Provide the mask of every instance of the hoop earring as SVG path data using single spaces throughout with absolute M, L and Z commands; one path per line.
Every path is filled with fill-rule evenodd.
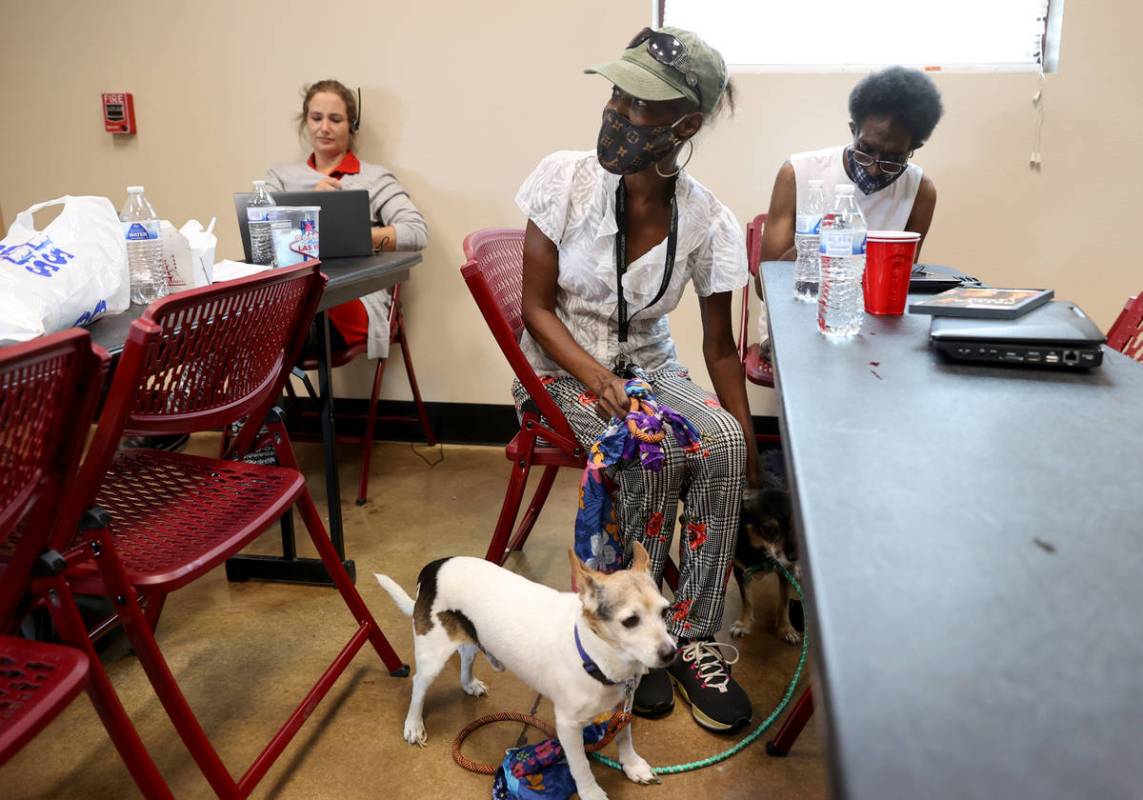
M 687 139 L 686 142 L 690 147 L 687 158 L 682 165 L 677 168 L 674 172 L 668 173 L 663 173 L 659 168 L 658 162 L 655 163 L 655 171 L 660 177 L 667 178 L 677 176 L 683 168 L 685 168 L 693 156 L 693 143 L 692 139 Z

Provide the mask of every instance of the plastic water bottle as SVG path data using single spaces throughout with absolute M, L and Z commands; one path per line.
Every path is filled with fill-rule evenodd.
M 272 232 L 272 224 L 263 208 L 276 205 L 266 188 L 264 180 L 253 180 L 254 191 L 247 208 L 247 214 L 249 230 L 251 260 L 254 264 L 276 266 Z
M 120 214 L 127 246 L 131 301 L 138 304 L 147 304 L 168 294 L 169 290 L 167 278 L 162 266 L 162 247 L 160 235 L 160 222 L 152 206 L 144 196 L 144 186 L 129 186 L 128 198 Z
M 865 264 L 867 225 L 854 196 L 854 185 L 840 183 L 835 189 L 835 202 L 828 225 L 823 224 L 820 236 L 821 283 L 818 299 L 818 327 L 823 334 L 839 337 L 854 336 L 860 329 L 864 313 L 862 280 Z
M 822 180 L 808 180 L 808 190 L 804 198 L 799 198 L 799 207 L 796 217 L 795 244 L 797 251 L 797 259 L 794 270 L 794 291 L 796 299 L 808 302 L 814 302 L 818 296 L 820 277 L 820 262 L 819 257 L 820 235 L 822 219 L 828 209 Z

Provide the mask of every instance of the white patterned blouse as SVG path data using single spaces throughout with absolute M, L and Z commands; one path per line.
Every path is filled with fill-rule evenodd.
M 618 302 L 615 260 L 615 197 L 619 177 L 602 169 L 594 151 L 560 151 L 545 157 L 522 185 L 516 197 L 517 205 L 558 249 L 558 281 L 555 312 L 579 345 L 609 369 L 620 355 L 649 372 L 680 368 L 666 315 L 677 307 L 688 281 L 692 281 L 700 298 L 740 289 L 748 280 L 744 232 L 731 211 L 684 169 L 677 180 L 678 233 L 675 264 L 669 285 L 661 298 L 648 308 L 661 286 L 667 247 L 666 238 L 629 266 L 623 279 L 630 320 L 627 343 L 618 342 Z M 520 345 L 539 375 L 567 375 L 525 331 Z

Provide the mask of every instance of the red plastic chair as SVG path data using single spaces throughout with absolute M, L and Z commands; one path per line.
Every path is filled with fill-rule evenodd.
M 584 469 L 586 456 L 563 413 L 549 395 L 519 346 L 524 327 L 521 308 L 524 230 L 515 229 L 486 229 L 472 233 L 462 242 L 467 261 L 461 272 L 496 341 L 531 400 L 523 410 L 520 430 L 506 447 L 506 456 L 513 466 L 501 511 L 485 559 L 502 565 L 511 551 L 521 550 L 541 511 L 560 467 Z M 532 465 L 544 467 L 544 472 L 521 523 L 514 535 L 509 538 L 517 518 Z
M 769 359 L 760 353 L 760 344 L 747 344 L 749 340 L 749 305 L 753 281 L 743 288 L 738 343 L 740 358 L 744 366 L 747 379 L 758 385 L 770 388 L 774 387 L 773 367 Z M 761 259 L 761 243 L 763 230 L 768 214 L 758 214 L 746 227 L 746 243 L 749 271 L 752 279 L 757 277 Z
M 420 422 L 428 445 L 435 446 L 437 441 L 419 390 L 405 332 L 403 311 L 400 301 L 401 284 L 393 286 L 389 317 L 390 346 L 400 345 L 407 375 Z M 367 499 L 370 464 L 375 426 L 379 418 L 377 413 L 383 377 L 388 358 L 377 359 L 366 420 L 366 429 L 363 437 L 346 437 L 347 441 L 362 444 L 360 481 L 356 504 L 364 505 Z M 358 357 L 367 354 L 367 343 L 360 343 L 331 353 L 331 367 L 336 368 L 346 365 Z M 318 369 L 317 358 L 305 358 L 300 365 L 303 370 L 313 371 Z M 379 417 L 383 421 L 409 421 L 404 417 Z M 306 385 L 312 398 L 316 396 L 307 379 Z M 294 395 L 291 384 L 287 381 L 286 388 L 290 396 Z
M 749 271 L 752 279 L 743 289 L 742 294 L 738 347 L 746 378 L 752 383 L 769 388 L 775 388 L 772 362 L 760 352 L 760 343 L 748 344 L 750 335 L 749 322 L 749 306 L 753 283 L 758 274 L 761 260 L 761 245 L 763 229 L 768 216 L 764 213 L 757 215 L 746 227 L 746 245 Z M 756 442 L 770 444 L 778 444 L 782 441 L 779 435 L 756 433 Z
M 31 595 L 33 572 L 50 574 L 61 559 L 47 549 L 59 503 L 69 490 L 99 396 L 106 354 L 93 349 L 87 332 L 75 329 L 0 350 L 0 559 L 0 634 L 16 626 L 23 601 Z M 62 640 L 76 646 L 57 645 L 0 635 L 0 764 L 4 763 L 37 734 L 86 687 L 93 704 L 143 795 L 150 798 L 172 798 L 171 794 L 132 725 L 115 692 L 102 670 L 91 674 L 91 665 L 99 661 L 66 584 L 57 572 L 36 582 L 53 597 L 48 606 Z
M 1143 293 L 1129 299 L 1110 330 L 1108 334 L 1108 346 L 1123 353 L 1136 361 L 1143 363 Z
M 77 590 L 100 591 L 113 599 L 117 614 L 159 698 L 195 761 L 219 798 L 247 797 L 365 642 L 370 642 L 393 676 L 408 674 L 354 587 L 334 549 L 299 470 L 284 424 L 269 414 L 299 353 L 325 284 L 315 262 L 174 295 L 154 303 L 130 329 L 102 417 L 80 475 L 80 489 L 63 514 L 70 525 L 92 503 L 107 512 L 101 524 L 89 524 L 67 550 L 68 574 Z M 166 595 L 205 575 L 259 536 L 296 503 L 314 545 L 357 624 L 357 630 L 240 779 L 235 781 L 211 744 L 177 684 L 151 632 Z M 281 467 L 150 450 L 116 451 L 122 435 L 154 435 L 224 429 L 243 419 L 249 421 L 228 444 L 228 459 L 272 443 Z M 269 432 L 260 435 L 264 419 Z
M 466 261 L 460 272 L 497 343 L 531 399 L 523 406 L 520 430 L 507 445 L 505 453 L 513 467 L 500 514 L 485 558 L 502 566 L 510 552 L 522 549 L 545 503 L 559 468 L 568 467 L 583 470 L 586 456 L 564 414 L 548 393 L 519 346 L 524 327 L 521 309 L 524 231 L 517 229 L 484 229 L 469 234 L 462 243 Z M 519 526 L 512 534 L 532 466 L 543 466 L 544 472 Z M 662 575 L 670 587 L 678 586 L 677 566 L 668 558 Z

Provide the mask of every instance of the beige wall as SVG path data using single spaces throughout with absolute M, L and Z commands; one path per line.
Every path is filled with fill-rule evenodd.
M 510 376 L 459 277 L 461 239 L 477 227 L 522 224 L 511 198 L 522 179 L 543 155 L 557 148 L 592 148 L 607 88 L 601 78 L 580 75 L 581 67 L 613 56 L 650 15 L 647 0 L 432 2 L 325 2 L 218 0 L 147 3 L 7 0 L 0 36 L 4 107 L 9 115 L 0 152 L 0 204 L 8 217 L 37 200 L 67 193 L 107 194 L 118 206 L 127 184 L 142 183 L 162 216 L 175 220 L 219 218 L 220 256 L 240 252 L 230 197 L 273 163 L 305 155 L 292 127 L 302 83 L 331 76 L 364 90 L 361 156 L 392 167 L 429 220 L 430 244 L 406 291 L 412 349 L 426 399 L 458 402 L 507 402 Z M 940 202 L 925 258 L 958 266 L 998 284 L 1054 286 L 1059 297 L 1077 300 L 1105 327 L 1127 295 L 1143 288 L 1143 275 L 1125 251 L 1126 231 L 1139 226 L 1143 66 L 1135 34 L 1143 25 L 1143 5 L 1134 0 L 1072 1 L 1066 6 L 1061 72 L 1047 77 L 1042 171 L 1028 169 L 1035 75 L 938 75 L 947 117 L 917 159 L 937 183 Z M 732 207 L 742 222 L 766 207 L 774 172 L 789 152 L 843 142 L 850 75 L 739 75 L 740 112 L 703 135 L 691 171 Z M 132 91 L 141 133 L 128 140 L 102 132 L 98 102 L 101 91 Z M 690 295 L 671 320 L 684 359 L 702 375 L 697 304 Z M 367 394 L 369 373 L 360 364 L 339 379 L 347 392 Z M 385 396 L 409 397 L 397 362 L 387 376 Z M 754 413 L 773 413 L 771 393 L 754 391 Z

